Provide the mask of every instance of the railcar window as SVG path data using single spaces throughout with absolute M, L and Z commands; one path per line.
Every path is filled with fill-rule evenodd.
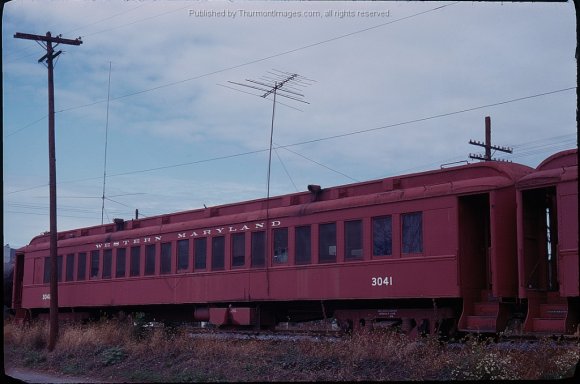
M 263 267 L 265 264 L 265 253 L 266 249 L 265 244 L 265 234 L 264 230 L 259 232 L 253 232 L 251 236 L 251 261 L 252 267 Z
M 212 238 L 212 270 L 224 270 L 225 250 L 225 238 L 226 237 L 222 236 Z
M 423 249 L 422 222 L 422 213 L 420 212 L 402 214 L 402 254 L 422 253 Z
M 323 263 L 330 262 L 336 262 L 336 223 L 329 223 L 325 224 L 321 224 L 319 227 L 319 262 Z
M 140 246 L 133 246 L 135 247 L 131 247 L 130 264 L 130 276 L 139 276 L 140 274 Z
M 346 221 L 345 224 L 345 259 L 350 260 L 363 259 L 363 252 L 362 239 L 363 235 L 362 220 Z
M 91 261 L 90 259 L 91 264 L 90 275 L 90 279 L 93 279 L 98 278 L 99 270 L 99 252 L 98 250 L 95 250 L 91 251 Z
M 392 256 L 392 216 L 385 216 L 383 217 L 376 217 L 372 219 L 373 235 L 373 256 Z
M 73 281 L 74 277 L 74 254 L 68 254 L 66 258 L 66 275 L 65 277 L 66 281 Z
M 311 226 L 302 226 L 300 227 L 296 227 L 295 232 L 295 259 L 296 264 L 311 264 Z
M 236 267 L 245 265 L 245 233 L 240 233 L 238 234 L 234 234 L 231 236 L 232 246 L 232 266 Z
M 184 239 L 186 240 L 181 240 L 177 241 L 177 270 L 187 270 L 189 267 L 189 239 Z
M 195 264 L 194 266 L 195 270 L 206 270 L 207 248 L 207 242 L 206 238 L 199 238 L 194 240 L 194 250 Z
M 58 255 L 57 258 L 57 274 L 58 278 L 57 281 L 60 282 L 62 281 L 63 269 L 63 257 L 62 255 Z
M 274 243 L 273 245 L 274 249 L 273 256 L 273 261 L 276 263 L 286 263 L 288 260 L 288 228 L 273 229 L 273 239 Z
M 115 276 L 118 278 L 121 278 L 126 276 L 126 248 L 119 248 L 116 252 L 116 272 Z
M 160 274 L 167 274 L 171 273 L 171 256 L 172 244 L 170 243 L 162 243 L 161 246 Z
M 150 244 L 152 245 L 147 245 L 145 249 L 145 270 L 144 274 L 147 275 L 151 275 L 155 274 L 155 244 Z
M 86 252 L 82 252 L 78 254 L 77 267 L 77 281 L 81 281 L 86 279 L 86 264 L 87 254 Z
M 44 270 L 43 283 L 50 283 L 51 273 L 51 266 L 50 257 L 45 257 L 44 262 Z
M 103 279 L 107 278 L 111 278 L 112 274 L 112 249 L 106 249 L 104 250 L 103 259 L 103 270 L 102 277 Z

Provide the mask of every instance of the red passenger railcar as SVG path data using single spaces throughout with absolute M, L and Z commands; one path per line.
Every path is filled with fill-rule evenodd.
M 404 329 L 414 332 L 418 329 L 431 332 L 442 326 L 472 331 L 495 331 L 504 330 L 512 309 L 508 299 L 518 297 L 515 182 L 533 170 L 519 164 L 487 162 L 324 189 L 312 186 L 305 192 L 130 221 L 117 220 L 110 224 L 58 233 L 59 305 L 61 313 L 81 317 L 103 309 L 154 312 L 158 318 L 182 317 L 216 324 L 269 325 L 282 321 L 296 321 L 334 317 L 346 328 L 381 322 L 401 322 Z M 17 252 L 14 285 L 14 307 L 18 315 L 47 313 L 49 308 L 49 236 L 39 236 Z
M 578 149 L 558 153 L 548 158 L 538 166 L 535 172 L 524 177 L 517 183 L 518 213 L 518 262 L 519 297 L 527 301 L 527 317 L 524 324 L 524 331 L 539 333 L 571 333 L 578 332 L 578 323 L 580 319 L 580 308 L 579 295 L 580 291 L 578 241 Z

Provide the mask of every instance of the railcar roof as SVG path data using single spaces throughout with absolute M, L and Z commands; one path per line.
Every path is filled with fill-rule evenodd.
M 545 170 L 558 168 L 562 168 L 571 166 L 578 165 L 578 148 L 562 151 L 554 154 L 546 159 L 538 165 L 537 170 Z
M 394 190 L 406 190 L 421 187 L 426 187 L 461 181 L 473 180 L 473 184 L 477 186 L 477 179 L 500 178 L 503 186 L 507 182 L 516 184 L 519 179 L 533 171 L 530 167 L 515 163 L 499 162 L 483 162 L 477 163 L 397 176 L 344 185 L 325 188 L 323 187 L 316 201 L 327 201 L 356 196 L 360 196 Z M 266 208 L 266 201 L 270 209 L 293 205 L 303 204 L 312 202 L 312 195 L 309 191 L 271 197 L 268 201 L 264 198 L 187 211 L 172 213 L 124 222 L 124 229 L 134 229 L 210 218 L 219 216 L 232 215 L 262 210 Z M 59 232 L 59 240 L 111 233 L 115 231 L 115 223 L 107 224 Z M 31 240 L 30 245 L 48 242 L 49 234 L 43 234 Z
M 519 190 L 528 189 L 554 185 L 564 182 L 573 181 L 578 179 L 578 153 L 577 149 L 571 149 L 554 154 L 545 160 L 537 167 L 535 171 L 521 178 L 516 185 Z

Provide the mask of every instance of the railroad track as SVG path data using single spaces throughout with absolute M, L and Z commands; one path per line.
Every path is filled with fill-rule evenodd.
M 193 338 L 233 339 L 242 340 L 325 340 L 327 341 L 338 340 L 346 336 L 346 333 L 336 330 L 268 330 L 264 331 L 248 330 L 239 330 L 196 328 L 188 329 L 188 335 Z

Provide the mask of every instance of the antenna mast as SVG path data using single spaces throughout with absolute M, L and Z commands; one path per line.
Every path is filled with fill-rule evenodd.
M 111 72 L 111 61 L 109 67 L 108 90 L 107 97 L 106 120 L 105 138 L 104 161 L 103 185 L 102 196 L 102 207 L 101 222 L 102 226 L 104 222 L 104 217 L 105 195 L 106 175 L 107 161 L 107 157 L 108 135 L 109 111 L 110 92 Z
M 270 182 L 271 176 L 271 165 L 273 142 L 274 123 L 275 119 L 276 100 L 278 96 L 303 103 L 310 104 L 304 100 L 304 94 L 302 93 L 302 88 L 312 84 L 313 80 L 304 77 L 295 73 L 286 72 L 273 69 L 272 71 L 268 71 L 266 75 L 261 77 L 260 81 L 248 79 L 246 79 L 246 83 L 241 83 L 229 81 L 229 83 L 263 92 L 258 95 L 252 94 L 266 99 L 269 95 L 273 95 L 272 116 L 271 120 L 269 150 L 269 155 L 267 177 L 266 216 L 266 236 L 265 238 L 266 250 L 265 254 L 266 260 L 264 260 L 266 270 L 267 290 L 269 295 L 269 280 L 268 267 L 270 260 L 268 249 L 270 249 L 268 237 L 269 217 Z

